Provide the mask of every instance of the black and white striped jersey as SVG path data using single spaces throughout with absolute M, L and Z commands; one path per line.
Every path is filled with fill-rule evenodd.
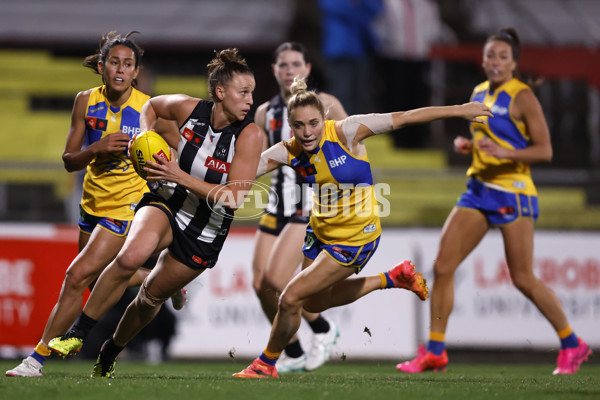
M 286 165 L 273 171 L 271 178 L 269 200 L 268 204 L 266 208 L 266 213 L 279 217 L 289 217 L 300 214 L 308 216 L 312 205 L 312 189 L 308 186 L 303 184 L 302 180 L 294 170 Z M 265 129 L 268 135 L 269 142 L 269 146 L 289 139 L 293 137 L 293 133 L 289 125 L 288 120 L 287 106 L 284 101 L 281 95 L 277 95 L 270 100 L 265 116 Z
M 182 170 L 196 178 L 215 184 L 227 184 L 229 168 L 234 157 L 236 140 L 241 132 L 248 124 L 253 122 L 252 117 L 248 115 L 243 121 L 238 121 L 219 131 L 214 130 L 210 122 L 211 114 L 214 103 L 208 100 L 201 100 L 186 121 L 180 128 L 180 140 L 178 146 L 179 165 Z M 203 257 L 217 256 L 227 236 L 233 217 L 233 210 L 228 207 L 223 207 L 208 203 L 191 192 L 184 187 L 171 182 L 166 182 L 154 191 L 160 195 L 175 214 L 175 219 L 180 230 L 184 232 L 187 236 L 196 238 L 201 249 Z

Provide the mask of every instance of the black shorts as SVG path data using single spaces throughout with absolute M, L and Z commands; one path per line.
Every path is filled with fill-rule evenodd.
M 141 208 L 145 206 L 153 206 L 163 211 L 169 220 L 173 234 L 173 240 L 168 248 L 174 258 L 189 267 L 196 270 L 210 268 L 214 267 L 218 259 L 218 255 L 205 256 L 206 249 L 201 246 L 207 247 L 206 243 L 201 243 L 193 236 L 180 229 L 175 219 L 175 214 L 168 206 L 162 197 L 152 192 L 147 192 L 143 197 L 136 208 L 136 212 Z
M 307 225 L 310 219 L 310 216 L 304 215 L 301 213 L 293 215 L 288 217 L 282 216 L 277 216 L 273 214 L 265 213 L 261 218 L 258 228 L 261 231 L 273 235 L 278 236 L 284 228 L 286 224 L 291 223 L 299 223 L 305 225 Z

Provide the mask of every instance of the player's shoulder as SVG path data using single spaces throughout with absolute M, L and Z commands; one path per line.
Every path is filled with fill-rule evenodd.
M 87 104 L 89 100 L 93 93 L 95 93 L 94 94 L 99 92 L 100 87 L 96 87 L 78 92 L 75 98 L 75 105 L 82 104 Z
M 486 80 L 486 81 L 480 83 L 475 86 L 473 90 L 473 94 L 478 93 L 489 89 L 490 86 L 489 81 Z
M 99 93 L 100 95 L 102 87 L 100 86 L 96 87 L 93 87 L 86 90 L 81 90 L 83 91 L 78 92 L 77 97 L 88 97 L 93 93 Z
M 256 115 L 264 115 L 266 112 L 270 104 L 270 101 L 266 101 L 258 106 L 255 112 L 255 117 L 256 119 Z
M 325 92 L 318 92 L 317 95 L 322 102 L 328 102 L 330 103 L 339 102 L 339 101 L 335 96 Z

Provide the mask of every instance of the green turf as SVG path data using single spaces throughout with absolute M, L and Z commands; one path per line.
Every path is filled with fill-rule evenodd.
M 0 397 L 5 400 L 70 399 L 126 400 L 141 399 L 231 399 L 294 400 L 341 399 L 345 400 L 384 399 L 446 399 L 511 399 L 543 400 L 548 399 L 592 399 L 600 397 L 600 365 L 586 365 L 574 376 L 552 376 L 552 365 L 487 365 L 453 364 L 447 373 L 430 373 L 415 375 L 402 374 L 396 371 L 393 362 L 363 363 L 336 362 L 309 373 L 284 375 L 278 380 L 243 380 L 230 378 L 231 374 L 244 368 L 248 362 L 237 361 L 225 362 L 184 362 L 153 365 L 140 363 L 122 362 L 117 364 L 117 378 L 110 380 L 88 378 L 93 362 L 51 360 L 45 368 L 45 376 L 41 378 L 0 378 Z M 2 371 L 14 367 L 15 361 L 0 361 Z

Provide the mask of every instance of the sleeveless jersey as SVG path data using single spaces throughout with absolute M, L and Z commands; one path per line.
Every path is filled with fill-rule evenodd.
M 510 107 L 517 94 L 529 86 L 514 78 L 499 87 L 492 93 L 489 88 L 489 82 L 487 81 L 476 86 L 471 97 L 473 101 L 477 101 L 489 106 L 494 114 L 494 118 L 481 117 L 486 123 L 470 123 L 470 129 L 474 145 L 472 163 L 467 172 L 467 176 L 474 176 L 486 183 L 492 184 L 511 192 L 529 195 L 538 195 L 531 176 L 529 164 L 506 159 L 500 159 L 485 154 L 478 149 L 477 141 L 485 137 L 489 138 L 502 147 L 510 149 L 521 149 L 526 148 L 530 140 L 525 123 L 514 119 L 510 114 Z
M 359 158 L 350 153 L 340 141 L 334 127 L 335 121 L 329 120 L 325 122 L 324 133 L 317 149 L 309 153 L 303 150 L 294 137 L 286 143 L 289 152 L 288 163 L 306 182 L 313 184 L 313 205 L 311 213 L 310 224 L 317 238 L 326 244 L 337 244 L 355 246 L 360 246 L 373 241 L 380 236 L 381 230 L 378 206 L 375 195 L 370 164 L 367 155 Z
M 243 129 L 254 120 L 248 115 L 243 121 L 238 121 L 226 127 L 220 131 L 214 131 L 210 121 L 214 102 L 207 100 L 201 100 L 180 129 L 181 137 L 178 145 L 179 165 L 182 170 L 196 178 L 201 179 L 209 183 L 223 185 L 227 183 L 230 164 L 234 157 L 236 140 Z M 203 255 L 207 259 L 217 257 L 227 236 L 234 214 L 232 208 L 209 204 L 182 186 L 171 182 L 166 182 L 153 190 L 163 198 L 169 207 L 175 214 L 175 219 L 180 230 L 191 237 L 195 237 Z
M 291 167 L 284 166 L 272 172 L 270 186 L 269 201 L 266 208 L 266 212 L 277 217 L 289 217 L 300 214 L 308 216 L 311 205 L 311 197 L 306 192 L 306 187 L 302 185 L 302 179 Z M 265 129 L 268 135 L 269 147 L 282 141 L 288 140 L 292 138 L 293 134 L 288 122 L 287 107 L 281 95 L 277 95 L 270 100 L 265 116 Z
M 81 206 L 87 213 L 96 216 L 125 220 L 133 220 L 135 205 L 148 190 L 147 184 L 134 170 L 125 151 L 106 153 L 97 155 L 87 167 L 83 184 Z M 129 99 L 119 108 L 112 107 L 105 96 L 106 86 L 95 87 L 90 94 L 85 114 L 86 122 L 85 143 L 89 145 L 99 140 L 109 134 L 121 131 L 131 136 L 140 132 L 139 119 L 141 108 L 148 101 L 149 96 L 133 88 Z

